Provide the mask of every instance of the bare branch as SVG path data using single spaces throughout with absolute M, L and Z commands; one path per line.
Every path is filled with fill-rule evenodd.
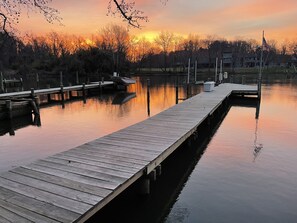
M 6 15 L 0 12 L 0 16 L 2 17 L 3 22 L 2 23 L 2 27 L 1 27 L 3 31 L 7 36 L 8 34 L 8 33 L 6 29 L 7 19 L 7 17 L 5 16 Z
M 4 33 L 8 34 L 14 31 L 14 28 L 17 23 L 19 23 L 19 19 L 24 10 L 28 13 L 31 12 L 38 12 L 42 14 L 49 23 L 53 23 L 55 21 L 61 24 L 62 19 L 59 15 L 59 11 L 49 6 L 50 1 L 52 0 L 0 0 L 0 24 L 1 24 L 0 28 L 1 28 L 0 32 L 4 32 Z
M 140 22 L 143 21 L 148 22 L 148 17 L 143 15 L 144 13 L 141 11 L 134 8 L 135 6 L 135 2 L 129 3 L 124 0 L 121 0 L 120 4 L 118 0 L 111 0 L 109 1 L 108 10 L 108 14 L 117 15 L 115 14 L 120 14 L 120 18 L 121 16 L 125 22 L 126 20 L 130 26 L 137 28 L 141 28 Z M 114 4 L 115 5 L 115 9 L 111 6 Z

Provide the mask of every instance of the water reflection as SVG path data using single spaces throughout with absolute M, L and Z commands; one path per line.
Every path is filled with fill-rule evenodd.
M 296 210 L 297 204 L 297 179 L 293 176 L 297 175 L 296 165 L 297 161 L 296 139 L 297 131 L 296 102 L 297 84 L 278 84 L 264 86 L 261 104 L 261 114 L 258 119 L 253 115 L 254 111 L 252 108 L 232 107 L 222 124 L 208 145 L 202 159 L 193 171 L 164 222 L 284 222 L 295 222 L 297 218 Z M 180 220 L 177 216 L 182 208 L 187 208 L 188 212 L 185 219 Z M 265 144 L 265 150 L 262 149 Z
M 112 102 L 112 104 L 117 104 L 119 105 L 123 104 L 136 97 L 136 93 L 134 92 L 120 92 L 116 94 Z
M 65 95 L 65 100 L 64 109 L 62 108 L 59 94 L 51 97 L 51 104 L 43 105 L 40 111 L 42 122 L 42 128 L 36 128 L 30 125 L 25 128 L 18 129 L 18 133 L 13 137 L 9 137 L 6 131 L 0 138 L 0 150 L 1 154 L 0 159 L 0 172 L 10 169 L 15 166 L 18 166 L 59 152 L 64 151 L 118 130 L 148 118 L 147 111 L 147 77 L 142 78 L 137 78 L 137 84 L 129 86 L 127 93 L 129 100 L 124 99 L 123 103 L 114 103 L 117 97 L 119 92 L 106 91 L 94 93 L 95 96 L 90 97 L 83 101 L 80 93 L 72 95 L 79 97 L 68 100 L 70 95 Z M 150 89 L 150 110 L 152 116 L 175 104 L 175 77 L 150 77 L 151 86 Z M 200 86 L 192 90 L 194 93 L 198 93 L 202 90 Z M 180 94 L 184 97 L 185 89 L 180 85 Z M 46 97 L 41 99 L 42 104 L 47 102 L 48 98 Z M 5 126 L 1 121 L 0 126 Z M 138 96 L 133 97 L 134 93 Z
M 0 136 L 6 135 L 7 133 L 11 136 L 15 136 L 17 130 L 28 127 L 29 126 L 35 126 L 40 127 L 41 125 L 41 120 L 39 115 L 34 116 L 34 118 L 33 119 L 31 114 L 29 114 L 21 117 L 14 118 L 11 120 L 1 120 L 0 131 Z

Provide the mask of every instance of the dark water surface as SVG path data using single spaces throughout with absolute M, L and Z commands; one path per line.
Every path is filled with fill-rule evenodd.
M 255 119 L 256 108 L 233 106 L 213 136 L 205 140 L 203 144 L 197 142 L 189 146 L 185 145 L 177 154 L 175 158 L 169 159 L 162 170 L 163 174 L 152 186 L 152 194 L 145 198 L 123 196 L 117 204 L 107 207 L 102 216 L 92 219 L 93 222 L 297 222 L 297 79 L 291 80 L 274 81 L 264 86 L 262 96 L 259 119 Z M 0 173 L 17 166 L 72 148 L 140 121 L 147 118 L 146 78 L 138 79 L 137 84 L 129 88 L 129 92 L 136 92 L 136 97 L 123 104 L 113 104 L 114 99 L 119 96 L 112 94 L 89 98 L 85 104 L 81 101 L 67 103 L 64 109 L 59 105 L 49 107 L 41 109 L 41 127 L 29 126 L 16 130 L 15 136 L 4 135 L 0 137 Z M 160 78 L 151 78 L 151 116 L 175 104 L 175 78 L 164 77 Z M 185 97 L 185 89 L 180 87 L 180 98 Z M 201 87 L 196 87 L 192 93 L 197 93 L 201 91 Z M 133 194 L 133 190 L 126 192 Z

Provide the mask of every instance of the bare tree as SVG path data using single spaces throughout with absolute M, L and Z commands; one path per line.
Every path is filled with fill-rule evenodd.
M 113 56 L 114 66 L 113 70 L 118 72 L 120 71 L 123 64 L 126 59 L 130 38 L 128 31 L 128 30 L 121 26 L 112 24 L 102 28 L 100 34 L 101 34 L 102 44 L 106 46 L 108 50 L 112 52 Z
M 167 69 L 167 57 L 173 44 L 174 36 L 174 34 L 167 31 L 166 32 L 162 31 L 157 37 L 155 40 L 155 42 L 161 49 L 164 56 L 164 70 L 166 73 Z
M 49 6 L 50 1 L 52 0 L 1 0 L 0 3 L 0 32 L 3 32 L 8 35 L 14 30 L 14 27 L 19 21 L 21 14 L 25 12 L 38 12 L 42 14 L 49 23 L 53 23 L 54 21 L 58 21 L 60 24 L 62 19 L 59 15 L 59 11 Z

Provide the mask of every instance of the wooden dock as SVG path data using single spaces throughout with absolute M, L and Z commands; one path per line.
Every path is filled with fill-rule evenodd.
M 110 81 L 106 81 L 102 82 L 96 82 L 89 84 L 77 85 L 64 87 L 62 88 L 63 92 L 80 91 L 98 88 L 101 87 L 110 86 L 114 84 L 114 82 Z M 16 98 L 21 98 L 28 97 L 32 96 L 32 91 L 20 91 L 22 92 L 18 92 L 6 93 L 0 94 L 0 99 L 5 98 L 11 98 L 9 97 Z M 34 90 L 34 95 L 37 96 L 42 95 L 57 94 L 61 93 L 61 87 L 58 87 L 54 88 L 42 89 Z
M 31 164 L 19 167 L 0 174 L 0 222 L 84 222 L 140 178 L 149 174 L 157 167 L 184 142 L 191 136 L 202 123 L 211 123 L 211 117 L 217 112 L 221 112 L 220 108 L 226 104 L 233 91 L 240 95 L 244 93 L 257 95 L 257 87 L 232 84 L 222 84 L 210 92 L 203 92 L 144 121 L 69 150 L 37 161 Z

